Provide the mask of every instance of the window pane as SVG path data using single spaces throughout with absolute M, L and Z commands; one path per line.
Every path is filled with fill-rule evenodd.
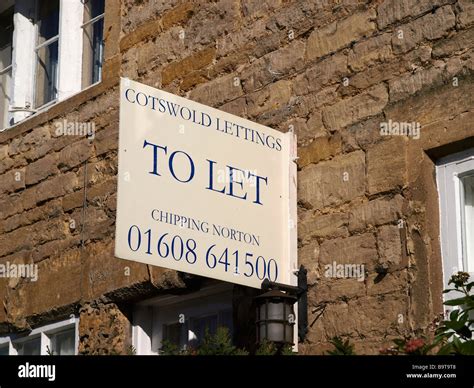
M 12 53 L 12 47 L 13 25 L 13 10 L 11 9 L 0 14 L 0 71 L 11 65 Z
M 51 342 L 51 349 L 54 355 L 75 355 L 75 329 L 69 329 L 71 330 L 66 330 L 55 334 L 50 336 Z
M 41 341 L 40 337 L 33 339 L 15 344 L 16 350 L 17 348 L 18 355 L 40 355 L 40 347 Z
M 233 314 L 231 309 L 227 310 L 224 310 L 219 312 L 219 326 L 228 328 L 229 330 L 230 335 L 232 335 L 233 331 Z
M 39 107 L 57 98 L 57 82 L 58 60 L 58 41 L 49 44 L 38 49 L 37 56 L 36 83 L 36 107 Z
M 207 331 L 211 336 L 217 333 L 218 319 L 217 314 L 208 316 L 199 318 L 192 318 L 188 335 L 188 342 L 189 346 L 194 347 L 198 346 L 202 341 Z
M 13 10 L 11 9 L 6 11 L 0 15 L 0 130 L 1 130 L 9 126 L 9 113 L 8 111 L 11 100 L 11 77 L 12 71 L 10 66 L 12 59 L 12 45 L 13 23 Z
M 89 0 L 85 3 L 84 12 L 84 23 L 104 13 L 105 1 L 103 0 Z
M 0 130 L 1 130 L 9 126 L 9 114 L 8 110 L 11 102 L 11 77 L 12 71 L 10 69 L 0 74 Z
M 58 35 L 59 31 L 59 0 L 40 0 L 38 3 L 37 19 L 38 39 L 38 45 Z
M 82 78 L 83 87 L 86 87 L 100 81 L 101 79 L 102 68 L 104 48 L 103 35 L 104 21 L 103 18 L 83 27 L 84 32 L 83 41 L 83 80 Z
M 464 196 L 463 216 L 464 220 L 463 252 L 464 251 L 466 270 L 469 272 L 474 272 L 474 175 L 462 177 Z
M 181 349 L 185 348 L 187 344 L 187 335 L 188 327 L 187 322 L 183 323 L 178 322 L 171 324 L 163 324 L 163 341 L 166 341 L 177 346 Z
M 9 355 L 9 349 L 8 345 L 6 346 L 4 346 L 0 347 L 0 356 L 4 356 Z

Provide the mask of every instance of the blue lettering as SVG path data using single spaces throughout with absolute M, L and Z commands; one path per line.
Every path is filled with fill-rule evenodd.
M 153 171 L 152 171 L 148 173 L 155 175 L 160 176 L 162 175 L 158 173 L 158 149 L 163 149 L 166 156 L 167 152 L 167 146 L 163 147 L 149 142 L 145 140 L 144 143 L 143 148 L 144 148 L 150 144 L 153 148 Z
M 229 186 L 229 191 L 227 195 L 232 196 L 236 198 L 243 199 L 245 200 L 247 197 L 247 193 L 242 197 L 235 194 L 234 193 L 234 183 L 240 185 L 240 188 L 243 188 L 243 181 L 238 181 L 234 180 L 234 176 L 237 175 L 233 172 L 238 171 L 242 173 L 243 174 L 239 174 L 243 179 L 244 177 L 244 172 L 240 169 L 229 166 L 227 166 L 229 170 L 230 179 Z
M 170 114 L 176 117 L 179 109 L 180 105 L 166 101 L 167 107 L 168 105 L 168 110 Z
M 158 100 L 159 106 L 159 112 L 163 113 L 166 112 L 166 108 L 164 104 L 165 102 L 165 100 L 161 99 Z
M 126 98 L 129 102 L 134 104 L 135 102 L 136 101 L 132 101 L 128 98 L 128 94 L 131 90 L 134 94 L 135 92 L 135 90 L 131 89 L 127 89 L 125 93 L 125 96 Z
M 216 162 L 208 159 L 206 159 L 209 163 L 209 185 L 206 189 L 214 191 L 221 193 L 224 193 L 225 191 L 225 186 L 222 190 L 218 190 L 213 187 L 214 178 L 213 175 L 214 175 L 213 172 L 214 172 L 213 165 L 217 163 Z
M 263 180 L 268 186 L 268 178 L 266 177 L 259 176 L 255 174 L 253 174 L 249 172 L 249 178 L 251 177 L 255 177 L 256 181 L 256 198 L 254 202 L 253 200 L 253 203 L 262 205 L 262 202 L 260 202 L 260 180 Z
M 148 102 L 148 97 L 143 93 L 140 92 L 136 94 L 136 101 L 138 104 L 138 105 L 142 106 L 146 106 Z M 140 97 L 143 96 L 145 100 L 144 104 L 140 103 L 139 97 Z
M 192 159 L 188 154 L 183 151 L 175 151 L 170 155 L 169 162 L 169 167 L 170 171 L 174 178 L 180 182 L 185 183 L 186 183 L 193 179 L 195 171 L 195 169 L 194 164 Z M 190 164 L 190 174 L 188 178 L 189 179 L 184 179 L 182 180 L 178 178 L 175 174 L 173 166 L 173 162 L 174 158 L 177 154 L 181 154 L 185 155 L 188 159 Z

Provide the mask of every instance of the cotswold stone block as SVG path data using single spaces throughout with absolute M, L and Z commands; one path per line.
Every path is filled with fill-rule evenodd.
M 320 262 L 322 265 L 327 264 L 332 264 L 334 261 L 338 264 L 366 264 L 368 268 L 373 267 L 377 260 L 376 239 L 372 233 L 368 233 L 361 235 L 353 236 L 345 238 L 340 238 L 324 241 L 320 246 Z
M 327 159 L 341 152 L 341 138 L 340 134 L 336 134 L 330 137 L 318 137 L 307 146 L 305 147 L 300 147 L 298 151 L 298 158 L 297 162 L 300 169 L 306 166 L 311 163 L 317 163 L 322 160 Z
M 44 202 L 44 201 L 64 195 L 71 192 L 77 187 L 78 183 L 76 173 L 70 172 L 52 178 L 43 182 L 36 186 L 28 189 L 22 194 L 23 204 L 24 209 L 30 209 L 38 203 Z
M 0 233 L 4 233 L 9 232 L 20 227 L 32 224 L 40 221 L 44 219 L 50 219 L 59 216 L 61 212 L 60 200 L 54 200 L 47 203 L 43 206 L 33 208 L 29 211 L 22 212 L 21 214 L 16 214 L 3 221 L 0 222 Z
M 90 303 L 81 308 L 80 312 L 79 329 L 79 335 L 82 339 L 79 344 L 79 353 L 83 355 L 98 355 L 127 354 L 127 349 L 130 343 L 131 323 L 128 319 L 126 314 L 114 303 L 105 304 L 100 302 L 98 303 Z
M 339 129 L 356 122 L 364 118 L 380 113 L 387 103 L 388 101 L 388 94 L 385 85 L 377 85 L 356 96 L 347 98 L 329 107 L 323 109 L 323 120 L 327 128 L 331 130 Z
M 420 46 L 419 48 L 415 49 L 401 57 L 397 57 L 392 60 L 385 62 L 376 64 L 363 71 L 356 74 L 350 78 L 349 85 L 358 89 L 365 89 L 376 84 L 393 79 L 408 71 L 413 72 L 414 66 L 427 65 L 431 60 L 431 46 Z
M 190 3 L 184 3 L 178 5 L 170 10 L 164 13 L 162 19 L 162 24 L 164 29 L 167 29 L 174 25 L 179 24 L 185 23 L 193 14 L 194 8 L 194 4 Z
M 212 106 L 218 106 L 232 99 L 234 99 L 242 95 L 243 93 L 240 81 L 236 74 L 230 74 L 216 79 L 205 84 L 201 84 L 191 91 L 189 98 L 201 103 Z
M 408 96 L 412 95 L 426 87 L 431 87 L 441 82 L 442 82 L 444 69 L 433 67 L 429 69 L 417 71 L 413 74 L 408 74 L 396 79 L 389 81 L 390 101 L 395 102 L 408 97 Z
M 473 28 L 467 30 L 458 32 L 454 37 L 448 38 L 436 43 L 433 47 L 433 52 L 432 50 L 433 57 L 438 58 L 445 57 L 457 52 L 461 52 L 466 50 L 474 46 L 474 29 Z
M 408 284 L 408 275 L 407 270 L 400 270 L 402 271 L 388 272 L 381 280 L 379 275 L 376 273 L 369 274 L 367 280 L 367 295 L 380 295 L 393 293 L 398 292 L 403 292 L 407 288 Z
M 435 7 L 449 3 L 449 0 L 385 0 L 377 9 L 377 23 L 380 29 L 384 28 L 388 25 L 408 17 L 415 17 L 429 11 Z
M 308 121 L 312 120 L 316 120 L 315 123 L 318 124 L 318 119 L 322 119 L 322 114 L 321 110 L 323 106 L 334 104 L 341 99 L 338 93 L 339 84 L 326 87 L 319 92 L 315 93 L 311 93 L 301 97 L 299 95 L 297 98 L 298 103 L 296 113 L 300 116 L 305 117 L 309 115 Z M 323 135 L 327 132 L 322 125 L 321 131 L 318 131 L 315 137 Z
M 149 19 L 157 15 L 162 15 L 177 5 L 178 0 L 159 0 L 151 2 L 141 2 L 139 8 L 134 0 L 125 0 L 123 6 L 122 30 L 126 33 L 132 31 Z
M 402 196 L 397 194 L 394 198 L 383 197 L 365 203 L 354 208 L 349 214 L 349 232 L 356 232 L 361 231 L 369 227 L 376 226 L 397 221 L 401 219 L 403 210 L 404 200 Z
M 187 74 L 205 67 L 210 64 L 211 64 L 215 56 L 216 49 L 213 47 L 197 52 L 185 58 L 178 62 L 174 62 L 165 67 L 162 72 L 162 83 L 164 87 L 175 80 L 175 79 L 180 78 Z
M 316 283 L 319 277 L 318 271 L 319 247 L 319 243 L 315 240 L 311 240 L 309 243 L 298 249 L 298 263 L 305 266 L 308 271 L 308 284 L 312 285 Z
M 379 227 L 377 235 L 377 242 L 378 250 L 380 258 L 380 263 L 388 266 L 393 265 L 399 265 L 402 261 L 401 251 L 402 245 L 401 246 L 400 232 L 401 230 L 398 226 L 390 225 Z
M 79 249 L 74 249 L 61 252 L 61 257 L 50 260 L 44 260 L 38 263 L 38 281 L 30 283 L 28 288 L 17 294 L 19 298 L 14 302 L 24 306 L 23 314 L 26 316 L 31 315 L 38 315 L 49 309 L 53 311 L 59 308 L 64 308 L 76 302 L 80 299 L 81 295 L 80 281 L 81 277 L 81 255 Z
M 321 111 L 318 110 L 311 115 L 306 123 L 306 127 L 308 132 L 308 135 L 312 138 L 316 138 L 325 136 L 327 133 L 326 129 L 322 120 L 322 115 Z M 301 134 L 301 132 L 298 136 L 298 132 L 297 130 L 298 140 Z
M 58 167 L 61 169 L 70 169 L 82 163 L 90 157 L 92 156 L 93 150 L 93 146 L 90 140 L 86 139 L 83 139 L 67 146 L 59 152 L 59 158 Z
M 341 325 L 345 325 L 349 331 L 351 328 L 353 333 L 361 334 L 370 332 L 376 335 L 380 336 L 380 334 L 385 335 L 389 333 L 396 334 L 395 326 L 400 327 L 398 322 L 399 314 L 403 314 L 406 318 L 406 312 L 409 306 L 409 302 L 408 297 L 405 292 L 401 292 L 382 296 L 369 296 L 348 301 L 348 315 L 342 320 Z
M 0 146 L 0 161 L 3 161 L 6 157 L 7 159 L 8 153 L 8 145 L 2 145 L 4 146 Z
M 347 55 L 342 53 L 337 53 L 315 64 L 303 73 L 303 74 L 296 77 L 294 83 L 294 89 L 296 94 L 303 95 L 313 92 L 319 92 L 324 85 L 335 83 L 340 83 L 343 77 L 348 74 L 347 59 Z
M 457 141 L 466 137 L 472 136 L 472 128 L 466 124 L 473 120 L 469 118 L 474 96 L 474 89 L 471 82 L 460 82 L 458 87 L 454 87 L 450 84 L 436 89 L 430 90 L 423 94 L 423 98 L 410 98 L 407 102 L 409 101 L 410 110 L 407 110 L 406 104 L 400 103 L 392 105 L 385 110 L 386 118 L 401 122 L 405 121 L 407 122 L 415 120 L 421 122 L 421 136 L 420 140 L 415 140 L 425 143 L 423 147 L 429 148 Z M 446 103 L 451 101 L 456 101 L 456 104 Z M 454 117 L 458 117 L 458 119 L 451 119 Z M 456 125 L 452 125 L 455 121 Z
M 406 141 L 410 141 L 402 137 L 396 137 L 390 140 L 382 142 L 369 149 L 367 155 L 368 171 L 368 188 L 369 194 L 374 194 L 395 189 L 404 186 L 406 181 L 406 170 L 407 166 L 406 155 Z M 396 149 L 396 155 L 393 154 Z
M 16 191 L 25 188 L 25 168 L 19 169 L 14 169 L 0 176 L 0 194 L 8 193 Z
M 474 23 L 474 3 L 470 0 L 459 0 L 455 6 L 456 12 L 458 16 L 458 23 L 461 28 L 465 28 L 469 26 Z
M 51 221 L 41 221 L 32 225 L 20 228 L 8 233 L 0 235 L 0 257 L 10 253 L 24 249 L 30 249 L 45 242 L 57 239 L 61 239 L 66 237 L 66 225 L 62 220 L 58 219 Z
M 348 215 L 344 213 L 332 213 L 325 215 L 309 215 L 300 220 L 299 219 L 298 230 L 299 235 L 302 239 L 311 238 L 330 237 L 328 238 L 340 237 L 344 237 L 348 236 L 347 223 L 348 225 Z
M 196 11 L 186 24 L 186 35 L 190 42 L 194 45 L 198 44 L 203 45 L 214 44 L 217 38 L 222 35 L 228 35 L 238 27 L 242 25 L 242 18 L 240 2 L 233 0 L 216 0 L 218 1 L 201 3 Z
M 267 16 L 271 12 L 278 8 L 281 4 L 281 0 L 275 0 L 271 2 L 266 2 L 250 0 L 242 0 L 242 11 L 245 17 L 251 18 L 262 17 Z
M 26 185 L 31 185 L 36 183 L 54 174 L 58 171 L 56 166 L 57 162 L 56 154 L 50 154 L 30 164 L 26 168 Z
M 383 34 L 356 44 L 349 54 L 348 59 L 348 63 L 351 69 L 355 71 L 361 71 L 366 67 L 376 62 L 385 62 L 393 57 L 391 45 L 391 38 L 390 34 Z
M 293 73 L 301 69 L 304 65 L 305 42 L 300 40 L 295 40 L 287 45 L 268 54 L 253 62 L 243 70 L 241 75 L 244 91 L 248 93 L 274 82 L 283 76 Z
M 286 80 L 282 80 L 272 84 L 260 91 L 251 94 L 247 99 L 248 109 L 247 113 L 251 116 L 256 116 L 264 112 L 277 110 L 289 103 L 292 96 L 291 91 L 291 82 Z
M 25 152 L 33 148 L 39 147 L 41 145 L 48 142 L 51 138 L 49 129 L 46 127 L 42 127 L 34 129 L 21 138 L 15 138 L 10 145 L 9 155 L 14 155 Z
M 338 156 L 330 161 L 322 162 L 316 165 L 311 165 L 303 169 L 299 174 L 299 185 L 298 190 L 299 200 L 304 201 L 314 208 L 318 209 L 343 203 L 351 200 L 365 193 L 365 156 L 363 151 L 358 151 L 349 154 Z
M 318 303 L 325 302 L 333 302 L 342 299 L 346 300 L 352 298 L 366 295 L 366 288 L 364 282 L 353 278 L 343 278 L 339 279 L 333 278 L 324 278 L 324 269 L 323 267 L 321 280 L 317 284 L 315 299 Z
M 375 9 L 370 10 L 362 13 L 356 13 L 341 21 L 336 21 L 325 27 L 315 30 L 308 39 L 307 48 L 307 53 L 306 57 L 310 61 L 336 51 L 365 36 L 369 36 L 376 28 L 374 21 L 376 14 Z
M 447 31 L 454 27 L 455 23 L 455 16 L 451 6 L 445 6 L 441 8 L 438 8 L 434 14 L 428 14 L 412 22 L 394 29 L 392 40 L 393 49 L 396 54 L 404 53 L 410 50 L 423 40 L 433 40 L 443 37 Z
M 23 204 L 21 200 L 21 196 L 17 194 L 12 194 L 0 201 L 0 219 L 4 219 L 20 212 L 23 210 Z
M 366 150 L 368 146 L 381 141 L 380 134 L 380 121 L 384 119 L 383 115 L 381 114 L 362 121 L 350 126 L 345 131 L 341 131 L 342 137 L 342 144 L 343 152 L 351 152 L 360 149 Z

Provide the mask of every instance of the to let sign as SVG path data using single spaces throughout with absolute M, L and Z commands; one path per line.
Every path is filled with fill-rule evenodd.
M 230 114 L 127 79 L 122 79 L 120 95 L 119 165 L 115 253 L 117 257 L 258 288 L 264 279 L 294 285 L 296 265 L 296 169 L 294 161 L 295 138 L 291 131 L 285 134 Z

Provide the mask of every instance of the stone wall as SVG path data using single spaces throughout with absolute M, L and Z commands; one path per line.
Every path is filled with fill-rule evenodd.
M 323 352 L 334 334 L 352 339 L 359 353 L 375 353 L 401 331 L 425 328 L 441 309 L 442 274 L 439 241 L 439 216 L 434 164 L 436 158 L 472 145 L 474 114 L 474 4 L 469 0 L 358 0 L 284 1 L 223 0 L 211 1 L 108 0 L 105 24 L 106 49 L 103 82 L 0 134 L 0 261 L 38 263 L 40 275 L 38 281 L 0 279 L 0 331 L 20 330 L 77 312 L 84 320 L 80 326 L 81 352 L 106 354 L 125 350 L 129 341 L 127 317 L 115 304 L 187 285 L 182 273 L 114 259 L 113 253 L 118 133 L 118 80 L 121 75 L 284 131 L 295 129 L 299 140 L 299 225 L 299 261 L 309 269 L 309 334 L 300 352 L 314 354 Z M 325 278 L 324 265 L 334 263 L 364 264 L 367 270 L 366 280 Z M 380 122 L 420 122 L 422 137 L 380 136 Z M 95 139 L 56 135 L 57 121 L 95 123 Z M 114 312 L 118 325 L 106 323 Z M 101 339 L 94 334 L 105 331 L 111 330 Z M 316 309 L 325 311 L 317 320 Z

